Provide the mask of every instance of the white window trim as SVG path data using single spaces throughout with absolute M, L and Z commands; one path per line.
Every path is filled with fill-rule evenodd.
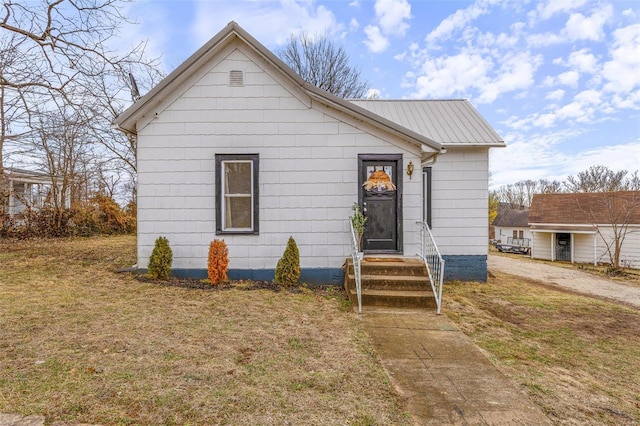
M 253 231 L 254 227 L 254 204 L 255 206 L 253 183 L 254 177 L 253 160 L 224 160 L 220 162 L 222 167 L 221 176 L 221 192 L 223 200 L 221 200 L 221 207 L 222 211 L 221 213 L 222 225 L 221 227 L 223 232 L 238 232 Z M 225 191 L 225 183 L 226 173 L 224 173 L 226 164 L 237 164 L 239 163 L 247 163 L 251 165 L 250 170 L 250 186 L 251 192 L 248 194 L 227 194 Z M 251 223 L 250 227 L 240 228 L 226 227 L 226 200 L 229 198 L 250 198 L 251 202 L 251 214 L 250 212 Z

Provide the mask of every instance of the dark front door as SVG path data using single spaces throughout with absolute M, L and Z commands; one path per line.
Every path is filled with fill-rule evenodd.
M 362 244 L 363 251 L 371 253 L 402 253 L 402 212 L 400 207 L 402 193 L 401 180 L 399 176 L 402 170 L 402 155 L 359 155 L 359 194 L 360 204 L 363 212 L 367 218 Z
M 571 261 L 571 239 L 569 233 L 556 233 L 556 260 L 561 261 Z

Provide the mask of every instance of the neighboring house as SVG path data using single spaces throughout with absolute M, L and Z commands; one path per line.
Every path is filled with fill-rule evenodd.
M 540 194 L 534 194 L 529 216 L 529 222 L 532 235 L 532 257 L 540 259 L 590 263 L 611 263 L 609 248 L 614 241 L 614 232 L 620 232 L 620 227 L 626 227 L 624 241 L 620 253 L 621 264 L 637 268 L 640 266 L 640 191 L 613 192 Z
M 29 208 L 34 209 L 39 209 L 48 204 L 51 200 L 53 186 L 51 176 L 45 173 L 9 167 L 4 169 L 8 189 L 8 197 L 6 197 L 2 207 L 4 213 L 11 217 L 19 215 Z
M 486 280 L 487 234 L 488 149 L 505 145 L 501 138 L 466 100 L 428 101 L 343 100 L 301 80 L 299 76 L 233 21 L 114 121 L 119 128 L 137 138 L 138 184 L 138 268 L 145 269 L 156 238 L 161 235 L 168 237 L 173 251 L 174 274 L 206 277 L 208 246 L 214 238 L 224 239 L 229 248 L 230 277 L 271 280 L 278 259 L 282 256 L 289 236 L 293 236 L 299 247 L 303 282 L 343 282 L 342 266 L 351 252 L 350 217 L 353 203 L 357 201 L 369 217 L 363 244 L 365 254 L 415 256 L 420 247 L 418 220 L 430 223 L 438 247 L 446 260 L 446 278 Z
M 530 241 L 531 237 L 531 233 L 529 227 L 529 209 L 523 206 L 517 209 L 501 204 L 498 209 L 498 212 L 496 217 L 492 223 L 495 229 L 495 240 L 498 242 L 507 243 L 509 238 L 522 240 L 526 239 Z

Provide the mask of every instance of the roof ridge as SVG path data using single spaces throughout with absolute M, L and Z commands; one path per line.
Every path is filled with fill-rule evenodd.
M 360 101 L 383 102 L 459 102 L 464 101 L 468 102 L 468 99 L 461 98 L 445 99 L 377 99 L 355 98 L 345 99 L 351 101 Z

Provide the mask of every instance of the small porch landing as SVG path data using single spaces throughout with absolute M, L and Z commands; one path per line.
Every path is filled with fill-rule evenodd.
M 421 259 L 404 257 L 391 257 L 370 255 L 365 257 L 361 264 L 362 305 L 403 308 L 411 308 L 436 309 L 435 297 L 430 287 L 425 264 Z M 352 259 L 348 258 L 345 264 L 344 286 L 349 298 L 353 304 L 357 306 L 357 298 L 354 269 Z

